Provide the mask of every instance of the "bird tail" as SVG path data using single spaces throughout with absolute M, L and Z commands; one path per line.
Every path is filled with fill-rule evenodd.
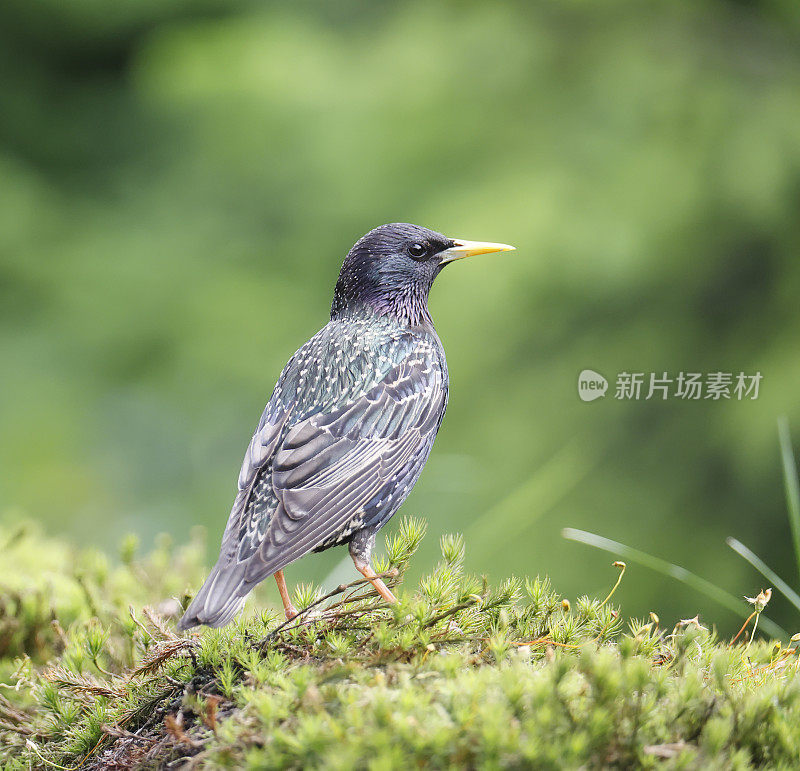
M 241 609 L 252 586 L 244 582 L 244 565 L 235 565 L 221 566 L 217 563 L 177 624 L 178 631 L 182 631 L 202 624 L 212 627 L 221 627 L 227 625 Z

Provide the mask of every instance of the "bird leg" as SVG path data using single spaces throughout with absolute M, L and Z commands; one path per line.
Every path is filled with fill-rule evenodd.
M 375 532 L 369 533 L 361 530 L 351 539 L 349 548 L 350 554 L 356 568 L 372 585 L 381 597 L 389 604 L 396 604 L 398 600 L 370 566 L 370 558 L 375 539 Z
M 274 575 L 283 604 L 287 621 L 291 620 L 300 614 L 299 613 L 290 600 L 289 594 L 285 580 L 283 570 L 279 570 Z
M 390 604 L 396 604 L 397 600 L 391 591 L 381 579 L 377 575 L 368 563 L 364 563 L 354 558 L 354 563 L 357 570 L 366 578 L 385 601 Z

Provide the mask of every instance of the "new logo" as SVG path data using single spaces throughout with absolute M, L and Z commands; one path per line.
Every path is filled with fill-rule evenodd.
M 595 371 L 590 369 L 583 369 L 578 376 L 578 393 L 581 400 L 589 402 L 599 398 L 604 397 L 608 386 L 608 382 L 602 375 Z

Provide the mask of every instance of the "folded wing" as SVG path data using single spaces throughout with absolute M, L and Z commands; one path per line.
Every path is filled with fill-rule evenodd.
M 272 465 L 272 485 L 278 504 L 257 552 L 251 557 L 245 576 L 247 583 L 254 583 L 333 539 L 342 538 L 363 527 L 374 526 L 393 514 L 408 493 L 428 455 L 443 415 L 446 402 L 446 390 L 439 364 L 432 357 L 411 356 L 390 371 L 384 379 L 355 401 L 329 413 L 314 415 L 290 429 L 276 450 Z
M 219 560 L 179 624 L 183 629 L 199 623 L 221 626 L 231 620 L 254 585 L 309 552 L 344 540 L 361 528 L 379 526 L 395 512 L 410 491 L 427 458 L 443 416 L 447 399 L 446 376 L 433 348 L 407 356 L 366 392 L 329 411 L 318 412 L 292 425 L 288 415 L 268 407 L 250 443 L 239 478 L 239 488 L 223 538 Z

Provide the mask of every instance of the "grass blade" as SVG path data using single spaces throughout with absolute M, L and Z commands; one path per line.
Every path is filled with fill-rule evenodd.
M 725 540 L 728 546 L 741 556 L 769 581 L 800 611 L 800 596 L 751 550 L 735 538 L 730 537 Z
M 794 454 L 791 442 L 788 420 L 785 415 L 778 418 L 778 429 L 788 512 L 798 572 L 800 574 L 800 486 Z
M 692 573 L 684 568 L 626 545 L 587 531 L 566 527 L 561 533 L 564 538 L 589 545 L 616 555 L 679 581 L 711 599 L 741 617 L 749 616 L 749 610 L 740 599 L 705 579 Z M 762 615 L 761 626 L 770 636 L 788 638 L 788 633 L 780 626 Z

